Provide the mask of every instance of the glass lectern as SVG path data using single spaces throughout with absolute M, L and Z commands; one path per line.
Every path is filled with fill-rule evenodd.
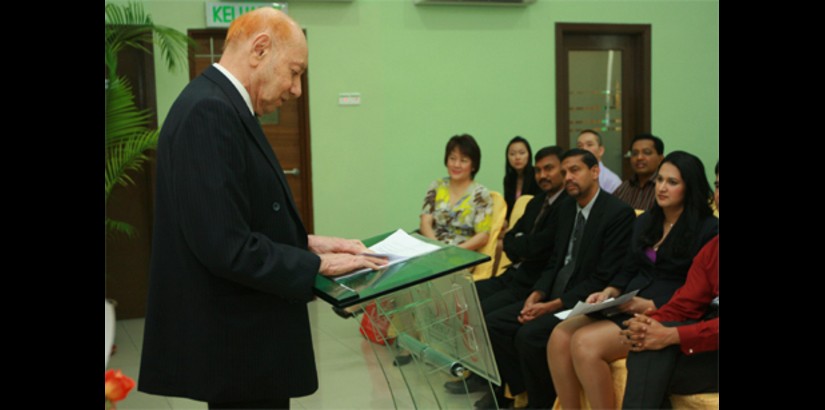
M 338 314 L 355 317 L 360 322 L 364 314 L 383 345 L 369 343 L 384 375 L 396 408 L 423 408 L 473 409 L 473 402 L 464 383 L 464 394 L 449 394 L 444 387 L 445 381 L 461 381 L 469 370 L 492 383 L 500 385 L 500 378 L 493 354 L 475 286 L 468 269 L 489 260 L 489 256 L 453 246 L 447 246 L 414 233 L 415 238 L 440 246 L 438 250 L 377 271 L 366 272 L 335 280 L 320 275 L 316 277 L 315 294 L 332 305 Z M 368 248 L 393 232 L 389 232 L 363 241 Z

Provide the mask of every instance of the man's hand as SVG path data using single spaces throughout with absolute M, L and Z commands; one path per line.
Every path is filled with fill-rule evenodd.
M 537 291 L 533 291 L 526 299 L 524 303 L 523 309 L 527 309 L 528 308 L 532 305 L 539 302 L 543 299 L 544 295 L 542 292 Z
M 635 314 L 634 317 L 624 322 L 627 329 L 620 331 L 622 343 L 629 345 L 631 351 L 659 350 L 668 346 L 680 344 L 679 334 L 676 327 L 666 327 L 648 315 L 653 312 L 653 309 L 649 309 L 643 314 Z
M 523 309 L 518 317 L 519 323 L 524 324 L 541 316 L 553 312 L 558 309 L 554 307 L 553 301 L 549 302 L 541 302 L 532 304 L 530 307 Z
M 559 299 L 547 302 L 539 302 L 544 298 L 544 294 L 538 291 L 533 291 L 525 301 L 524 306 L 518 317 L 518 321 L 523 324 L 545 314 L 553 312 L 557 310 L 561 307 L 561 303 Z
M 321 264 L 318 272 L 325 276 L 336 276 L 351 272 L 363 268 L 378 269 L 387 264 L 387 259 L 361 255 L 355 255 L 347 253 L 327 253 L 319 255 L 321 259 Z
M 308 246 L 310 251 L 318 255 L 336 253 L 342 253 L 356 255 L 367 251 L 367 249 L 361 241 L 356 239 L 348 239 L 333 237 L 313 235 L 308 235 Z

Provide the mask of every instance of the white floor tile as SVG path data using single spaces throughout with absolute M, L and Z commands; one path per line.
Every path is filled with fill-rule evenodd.
M 116 347 L 115 354 L 110 357 L 109 368 L 115 368 L 126 366 L 135 366 L 139 365 L 140 359 L 140 347 L 134 343 L 132 338 L 127 329 L 126 322 L 134 320 L 125 320 L 123 321 L 117 321 L 114 343 Z M 139 319 L 142 323 L 144 319 Z
M 127 334 L 135 347 L 139 350 L 141 350 L 143 341 L 144 327 L 145 320 L 141 318 L 142 319 L 131 319 L 119 321 L 119 323 Z

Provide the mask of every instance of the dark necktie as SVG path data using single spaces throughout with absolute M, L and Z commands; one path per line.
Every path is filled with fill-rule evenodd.
M 578 252 L 586 221 L 580 210 L 577 215 L 575 224 L 568 248 L 569 250 L 572 243 L 572 248 L 569 259 L 559 271 L 554 281 L 548 300 L 553 300 L 560 297 L 563 293 L 570 278 L 575 268 L 576 259 Z
M 546 213 L 550 206 L 549 199 L 551 198 L 547 197 L 543 202 L 539 213 L 535 221 L 530 233 L 535 233 L 539 226 L 540 222 Z

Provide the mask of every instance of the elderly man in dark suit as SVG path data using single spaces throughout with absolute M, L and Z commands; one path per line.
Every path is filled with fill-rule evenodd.
M 157 187 L 149 293 L 139 385 L 140 391 L 207 401 L 210 408 L 288 408 L 289 398 L 313 393 L 318 385 L 306 303 L 311 300 L 315 274 L 335 275 L 363 267 L 376 268 L 383 261 L 358 254 L 366 249 L 361 242 L 306 234 L 281 167 L 255 116 L 274 112 L 284 101 L 301 96 L 301 76 L 307 65 L 307 43 L 299 26 L 283 13 L 267 7 L 242 15 L 229 27 L 223 58 L 185 88 L 171 108 L 160 135 L 157 159 Z
M 604 288 L 621 267 L 627 251 L 635 215 L 631 207 L 599 188 L 599 162 L 590 152 L 580 149 L 573 149 L 563 154 L 561 168 L 568 197 L 559 206 L 554 250 L 546 269 L 542 273 L 526 300 L 504 307 L 485 317 L 497 364 L 503 381 L 509 384 L 511 393 L 515 395 L 527 390 L 529 408 L 551 408 L 556 397 L 546 358 L 546 345 L 552 330 L 561 321 L 553 313 L 572 307 L 591 293 Z M 492 396 L 488 396 L 476 403 L 476 407 L 487 408 L 492 407 Z M 500 402 L 503 397 L 500 390 L 497 398 Z

